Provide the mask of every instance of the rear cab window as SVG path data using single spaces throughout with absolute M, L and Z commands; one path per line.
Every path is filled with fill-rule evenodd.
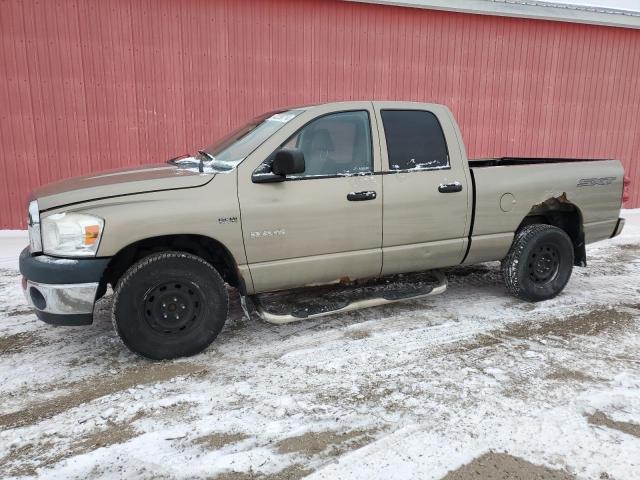
M 417 110 L 396 110 L 384 109 L 380 111 L 386 139 L 389 166 L 389 170 L 395 172 L 450 169 L 450 165 L 448 149 L 442 128 L 436 116 L 432 112 Z

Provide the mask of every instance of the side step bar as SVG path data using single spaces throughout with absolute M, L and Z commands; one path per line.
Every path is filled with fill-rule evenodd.
M 246 314 L 248 314 L 247 304 L 249 299 L 253 304 L 254 310 L 261 319 L 269 323 L 276 324 L 285 324 L 303 320 L 310 319 L 377 306 L 418 299 L 440 294 L 445 292 L 447 288 L 447 280 L 445 275 L 439 271 L 431 272 L 438 282 L 436 286 L 421 291 L 417 294 L 402 295 L 393 293 L 389 295 L 379 296 L 367 299 L 357 300 L 347 304 L 342 305 L 338 308 L 332 310 L 320 311 L 316 313 L 302 313 L 295 315 L 300 311 L 288 314 L 278 314 L 267 311 L 263 306 L 258 296 L 254 295 L 247 298 L 243 297 L 241 298 L 243 308 Z

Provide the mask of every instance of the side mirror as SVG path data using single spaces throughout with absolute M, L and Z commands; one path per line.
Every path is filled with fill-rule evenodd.
M 284 148 L 277 151 L 271 166 L 272 174 L 283 176 L 300 173 L 304 173 L 305 169 L 304 153 L 300 149 L 290 148 Z

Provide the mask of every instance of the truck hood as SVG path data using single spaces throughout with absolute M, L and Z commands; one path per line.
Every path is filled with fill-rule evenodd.
M 154 191 L 196 187 L 204 185 L 212 179 L 215 174 L 203 174 L 192 169 L 180 168 L 171 164 L 164 163 L 144 166 L 107 171 L 99 174 L 76 177 L 48 184 L 36 189 L 32 195 L 38 200 L 38 204 L 41 211 L 65 205 L 79 203 L 93 200 Z

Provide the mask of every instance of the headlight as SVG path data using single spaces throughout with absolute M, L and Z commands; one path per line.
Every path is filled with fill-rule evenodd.
M 36 200 L 34 200 L 29 203 L 28 210 L 28 229 L 30 248 L 30 253 L 37 253 L 42 252 L 42 244 L 40 226 L 39 208 Z
M 45 254 L 74 257 L 79 256 L 95 256 L 104 226 L 104 219 L 91 215 L 76 213 L 60 213 L 45 217 L 41 221 L 43 250 Z

